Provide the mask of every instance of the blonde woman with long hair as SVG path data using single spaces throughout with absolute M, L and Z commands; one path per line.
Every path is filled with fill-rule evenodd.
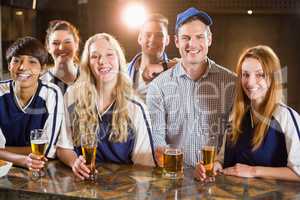
M 286 105 L 282 103 L 282 79 L 280 70 L 280 62 L 277 56 L 271 48 L 267 46 L 260 45 L 247 49 L 240 57 L 237 66 L 236 72 L 239 78 L 236 89 L 236 95 L 232 115 L 231 132 L 224 139 L 222 148 L 219 154 L 219 161 L 215 166 L 215 171 L 220 170 L 226 175 L 230 175 L 244 177 L 252 177 L 269 178 L 287 180 L 300 181 L 300 134 L 299 130 L 300 126 L 300 117 L 298 113 Z M 204 165 L 199 164 L 196 169 L 195 176 L 202 180 L 206 178 Z
M 140 164 L 153 166 L 155 161 L 153 156 L 152 149 L 151 128 L 148 111 L 142 101 L 135 96 L 132 89 L 125 72 L 126 68 L 126 63 L 124 54 L 119 44 L 115 38 L 108 34 L 104 33 L 100 33 L 91 37 L 86 41 L 82 56 L 80 74 L 79 78 L 72 87 L 69 88 L 65 96 L 65 102 L 69 115 L 67 119 L 73 138 L 74 145 L 77 155 L 67 156 L 65 162 L 72 167 L 74 173 L 79 177 L 83 179 L 88 177 L 89 172 L 84 163 L 85 161 L 81 155 L 80 146 L 80 135 L 87 132 L 98 135 L 98 144 L 96 162 L 110 162 L 122 164 Z M 97 126 L 97 131 L 94 130 Z

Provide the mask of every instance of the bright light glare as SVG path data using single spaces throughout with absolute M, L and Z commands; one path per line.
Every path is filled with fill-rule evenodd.
M 247 12 L 250 16 L 251 14 L 252 16 L 253 12 L 252 10 L 248 10 Z
M 123 21 L 131 28 L 136 28 L 142 25 L 146 18 L 146 11 L 143 5 L 139 4 L 131 4 L 127 6 L 126 6 L 123 12 L 122 17 Z

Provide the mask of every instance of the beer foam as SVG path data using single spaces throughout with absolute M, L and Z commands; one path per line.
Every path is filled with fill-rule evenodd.
M 213 146 L 204 146 L 203 145 L 202 150 L 212 151 L 215 151 L 216 148 Z
M 175 156 L 183 154 L 181 151 L 176 151 L 178 152 L 174 151 L 170 151 L 163 153 L 166 155 L 170 155 Z
M 31 140 L 31 144 L 45 144 L 49 142 L 46 140 Z

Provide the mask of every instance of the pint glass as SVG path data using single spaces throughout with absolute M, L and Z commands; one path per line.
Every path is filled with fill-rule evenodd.
M 171 148 L 169 147 L 165 149 L 163 156 L 163 160 L 164 176 L 168 178 L 175 179 L 184 177 L 183 176 L 183 153 L 181 149 L 177 148 Z
M 46 131 L 42 129 L 33 129 L 32 131 L 31 129 L 30 135 L 31 149 L 33 154 L 39 156 L 41 160 L 43 158 L 48 145 L 48 137 Z M 32 175 L 31 173 L 33 179 L 36 179 L 40 177 L 45 175 L 45 173 L 42 168 L 39 172 L 34 172 L 33 170 Z
M 97 138 L 96 134 L 82 134 L 81 137 L 81 147 L 83 156 L 86 161 L 86 163 L 85 163 L 90 170 L 90 175 L 89 179 L 94 181 L 96 178 L 96 160 L 97 142 Z
M 214 164 L 217 152 L 218 136 L 216 135 L 209 135 L 208 138 L 207 142 L 202 148 L 200 153 L 202 161 L 206 171 L 206 176 L 208 177 L 207 181 L 209 182 L 213 182 L 214 180 Z

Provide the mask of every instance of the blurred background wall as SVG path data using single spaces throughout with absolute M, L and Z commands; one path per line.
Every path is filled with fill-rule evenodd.
M 171 42 L 167 49 L 170 58 L 180 56 L 174 44 L 174 28 L 177 14 L 190 6 L 194 6 L 207 12 L 213 17 L 214 23 L 212 27 L 213 37 L 213 43 L 209 51 L 209 56 L 218 63 L 230 69 L 234 70 L 239 55 L 242 50 L 248 47 L 259 44 L 263 44 L 271 46 L 280 57 L 283 70 L 285 91 L 288 104 L 300 112 L 299 78 L 300 70 L 298 58 L 300 51 L 300 0 L 150 0 L 140 0 L 135 2 L 142 3 L 149 13 L 154 12 L 158 12 L 166 16 L 169 20 L 169 32 L 171 36 Z M 106 32 L 112 34 L 119 40 L 123 47 L 128 61 L 140 50 L 137 41 L 138 30 L 128 28 L 122 20 L 122 9 L 129 3 L 134 2 L 127 0 L 1 0 L 1 33 L 0 37 L 3 55 L 8 45 L 17 38 L 22 36 L 29 35 L 37 37 L 44 42 L 45 32 L 49 21 L 55 19 L 62 19 L 67 20 L 74 24 L 79 29 L 82 39 L 81 47 L 89 36 L 99 32 Z M 0 68 L 7 74 L 7 64 L 3 56 Z M 251 9 L 252 14 L 249 13 Z

